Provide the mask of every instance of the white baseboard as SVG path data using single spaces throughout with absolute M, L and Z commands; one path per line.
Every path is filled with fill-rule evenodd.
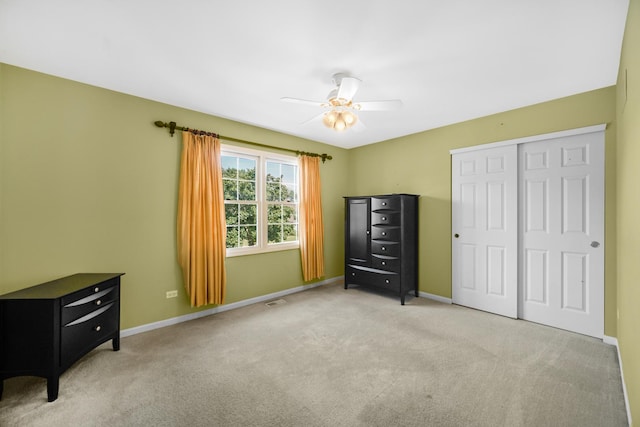
M 623 389 L 625 404 L 629 426 L 633 425 L 632 424 L 632 419 L 629 402 L 623 370 L 623 365 L 617 338 L 604 335 L 603 338 L 603 342 L 606 344 L 612 345 L 616 347 L 617 353 L 620 369 L 621 380 Z
M 191 320 L 242 307 L 249 305 L 282 297 L 294 293 L 303 291 L 320 286 L 330 284 L 339 283 L 343 281 L 344 276 L 339 276 L 322 281 L 289 289 L 224 305 L 217 306 L 213 308 L 164 320 L 122 330 L 119 336 L 125 337 L 157 329 Z
M 419 296 L 425 298 L 448 304 L 452 304 L 452 299 L 433 294 L 428 293 L 424 292 L 419 292 Z

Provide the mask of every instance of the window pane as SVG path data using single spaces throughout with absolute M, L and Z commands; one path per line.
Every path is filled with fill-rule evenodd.
M 239 226 L 240 238 L 240 247 L 247 247 L 256 246 L 257 242 L 257 230 L 256 226 Z
M 256 187 L 255 182 L 239 181 L 238 184 L 238 200 L 256 200 Z
M 295 186 L 292 184 L 282 184 L 281 187 L 281 195 L 282 201 L 289 202 L 295 202 L 296 200 L 296 195 Z
M 226 240 L 226 247 L 229 248 L 234 248 L 239 247 L 238 230 L 238 228 L 234 226 L 230 227 L 227 227 Z
M 267 162 L 266 165 L 267 163 L 266 177 L 267 181 L 273 181 L 275 180 L 279 182 L 281 174 L 280 169 L 280 163 L 272 162 Z
M 238 223 L 238 205 L 234 204 L 225 204 L 225 217 L 227 225 L 237 225 Z
M 239 166 L 238 177 L 239 179 L 255 181 L 256 173 L 256 161 L 252 159 L 243 158 L 239 158 Z
M 256 225 L 257 221 L 257 205 L 243 205 L 245 204 L 239 206 L 239 223 L 243 225 Z
M 296 183 L 297 181 L 297 167 L 294 165 L 286 164 L 282 164 L 281 169 L 282 181 L 288 183 Z
M 276 182 L 270 182 L 266 184 L 266 189 L 267 201 L 280 201 L 280 184 Z
M 297 203 L 299 200 L 298 187 L 297 185 L 292 185 L 288 187 L 289 193 L 290 202 L 295 203 Z
M 233 180 L 223 179 L 224 196 L 225 200 L 237 200 L 237 181 Z
M 295 207 L 285 205 L 284 207 L 283 205 L 283 222 L 288 223 L 297 223 L 298 221 L 297 215 L 297 211 Z
M 297 233 L 297 225 L 295 224 L 287 224 L 283 225 L 283 241 L 294 241 L 298 240 Z
M 268 243 L 278 243 L 282 242 L 282 227 L 281 225 L 277 225 L 271 224 L 273 225 L 268 225 Z
M 238 158 L 231 156 L 221 156 L 222 174 L 223 178 L 232 178 L 237 179 L 237 162 Z
M 270 204 L 268 206 L 268 220 L 267 218 L 268 223 L 272 224 L 274 223 L 279 225 L 282 221 L 282 205 L 278 205 Z

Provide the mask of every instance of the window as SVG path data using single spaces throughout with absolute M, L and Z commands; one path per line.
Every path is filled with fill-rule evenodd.
M 227 227 L 227 256 L 239 255 L 294 248 L 298 248 L 298 200 L 299 182 L 297 158 L 242 148 L 223 146 L 221 152 L 222 172 L 225 202 L 225 212 Z

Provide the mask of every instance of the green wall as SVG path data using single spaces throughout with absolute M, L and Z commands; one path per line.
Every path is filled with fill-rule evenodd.
M 421 291 L 449 298 L 451 294 L 451 167 L 449 150 L 459 148 L 611 122 L 606 132 L 606 208 L 605 335 L 616 336 L 615 205 L 615 127 L 612 123 L 615 118 L 615 86 L 598 90 L 481 118 L 351 150 L 349 158 L 349 191 L 351 195 L 396 192 L 415 193 L 421 195 L 420 206 L 420 272 L 419 286 Z
M 347 175 L 348 151 L 207 115 L 6 65 L 0 65 L 0 294 L 78 272 L 124 272 L 122 294 L 122 328 L 129 328 L 193 312 L 183 289 L 180 271 L 176 261 L 175 229 L 181 136 L 170 137 L 168 131 L 152 125 L 155 120 L 170 121 L 250 141 L 332 155 L 334 159 L 321 166 L 325 229 L 326 279 L 343 275 L 343 190 Z M 228 258 L 226 262 L 228 273 L 227 304 L 303 285 L 298 249 L 264 254 Z M 165 299 L 165 291 L 179 289 L 179 298 Z
M 617 226 L 619 231 L 617 264 L 618 274 L 618 339 L 632 417 L 637 426 L 640 422 L 640 311 L 637 306 L 640 299 L 640 225 L 638 214 L 640 210 L 640 168 L 637 163 L 640 158 L 640 54 L 640 0 L 631 0 L 628 13 L 617 86 L 617 101 L 616 108 L 618 136 L 617 176 L 618 182 Z

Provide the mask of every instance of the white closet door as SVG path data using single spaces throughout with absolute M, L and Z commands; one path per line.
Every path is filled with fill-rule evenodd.
M 597 337 L 603 338 L 604 312 L 604 134 L 599 132 L 521 144 L 519 156 L 520 184 L 519 192 L 520 202 L 520 277 L 519 318 Z
M 454 303 L 511 317 L 517 317 L 517 262 L 518 258 L 517 245 L 518 230 L 517 223 L 517 145 L 456 154 L 452 156 L 452 297 Z

